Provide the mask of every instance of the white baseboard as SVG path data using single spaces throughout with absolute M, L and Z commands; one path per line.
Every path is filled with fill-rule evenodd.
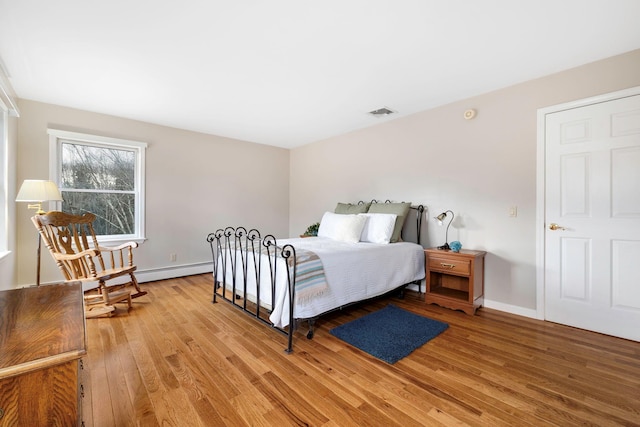
M 416 291 L 414 292 L 418 292 L 418 285 L 414 284 L 411 284 L 407 285 L 406 289 Z M 425 290 L 425 286 L 424 282 L 423 282 L 420 289 L 423 294 Z
M 165 267 L 143 270 L 136 270 L 135 275 L 138 282 L 142 283 L 175 278 L 206 273 L 212 273 L 213 269 L 211 261 L 193 264 Z M 110 285 L 114 285 L 127 282 L 128 275 L 113 279 L 106 284 Z M 98 287 L 98 282 L 86 282 L 82 285 L 84 291 Z M 61 280 L 50 282 L 42 282 L 41 285 L 47 285 L 61 283 Z M 34 284 L 26 286 L 36 286 Z
M 534 309 L 530 309 L 522 307 L 484 299 L 484 307 L 506 312 L 512 314 L 518 315 L 531 318 L 538 319 L 537 311 Z
M 205 262 L 193 264 L 167 267 L 163 267 L 154 269 L 138 270 L 135 272 L 137 280 L 141 283 L 169 279 L 186 276 L 212 272 L 213 268 L 211 262 Z
M 505 312 L 530 318 L 539 319 L 536 309 L 529 309 L 518 306 L 512 305 L 490 300 L 484 299 L 484 303 L 483 306 L 489 308 Z M 412 284 L 407 286 L 407 289 L 418 291 L 418 285 Z M 425 293 L 425 285 L 424 280 L 421 285 L 421 291 Z

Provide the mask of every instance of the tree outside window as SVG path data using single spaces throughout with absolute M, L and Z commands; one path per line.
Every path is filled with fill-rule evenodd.
M 106 148 L 63 142 L 60 186 L 63 198 L 62 211 L 77 215 L 87 212 L 96 214 L 94 228 L 99 235 L 126 235 L 135 233 L 135 152 L 130 150 Z

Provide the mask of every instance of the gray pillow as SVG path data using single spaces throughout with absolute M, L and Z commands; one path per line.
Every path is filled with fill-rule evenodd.
M 352 214 L 367 213 L 371 204 L 371 203 L 354 204 L 338 203 L 335 209 L 334 213 L 339 214 Z
M 411 202 L 403 203 L 372 203 L 367 213 L 379 213 L 396 214 L 397 216 L 393 233 L 391 237 L 390 243 L 394 243 L 399 241 L 404 223 L 411 206 Z

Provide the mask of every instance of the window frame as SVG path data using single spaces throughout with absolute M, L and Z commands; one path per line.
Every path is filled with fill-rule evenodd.
M 134 195 L 136 208 L 134 217 L 135 233 L 124 235 L 106 235 L 100 236 L 100 241 L 115 243 L 134 241 L 140 244 L 146 240 L 145 229 L 145 169 L 147 144 L 143 142 L 94 135 L 53 129 L 48 129 L 49 141 L 49 174 L 51 180 L 60 187 L 62 150 L 62 144 L 66 142 L 111 149 L 123 149 L 132 150 L 136 153 L 135 168 L 135 190 Z M 62 202 L 50 202 L 55 204 L 56 208 L 60 209 Z
M 15 153 L 12 152 L 15 148 L 9 145 L 13 144 L 9 140 L 10 117 L 20 118 L 20 113 L 16 101 L 17 97 L 9 81 L 7 71 L 1 59 L 0 60 L 0 113 L 2 116 L 0 127 L 0 176 L 2 179 L 0 186 L 0 262 L 4 262 L 15 248 L 15 232 L 10 227 L 9 221 L 15 221 L 15 201 L 9 198 L 15 195 L 15 190 L 9 186 L 15 185 Z

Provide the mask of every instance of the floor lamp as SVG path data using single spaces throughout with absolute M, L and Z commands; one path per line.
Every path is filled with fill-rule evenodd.
M 16 197 L 16 202 L 29 202 L 27 209 L 35 209 L 37 215 L 45 213 L 42 209 L 42 203 L 50 201 L 62 201 L 62 196 L 57 186 L 54 182 L 46 180 L 24 180 L 24 181 Z M 38 231 L 37 264 L 36 286 L 40 286 L 40 273 L 41 251 L 41 237 Z

